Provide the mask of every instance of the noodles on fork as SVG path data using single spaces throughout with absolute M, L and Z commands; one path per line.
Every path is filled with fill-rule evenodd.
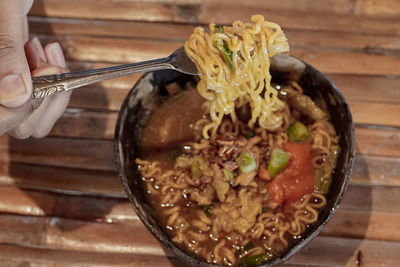
M 222 27 L 214 24 L 210 24 L 210 35 L 201 27 L 197 27 L 185 45 L 185 50 L 188 55 L 196 64 L 199 70 L 206 75 L 201 76 L 197 89 L 201 95 L 207 100 L 206 104 L 209 109 L 211 122 L 203 128 L 203 137 L 208 139 L 210 135 L 215 135 L 218 127 L 221 123 L 224 115 L 230 115 L 233 121 L 237 120 L 234 110 L 237 102 L 250 103 L 252 112 L 251 120 L 248 122 L 251 129 L 257 121 L 261 127 L 270 130 L 278 129 L 282 123 L 282 116 L 278 111 L 284 107 L 284 103 L 279 99 L 277 90 L 270 85 L 271 77 L 269 71 L 270 63 L 269 58 L 276 54 L 289 51 L 287 40 L 279 25 L 266 21 L 262 15 L 254 15 L 251 19 L 254 23 L 244 23 L 240 21 L 235 21 L 232 26 L 226 26 Z

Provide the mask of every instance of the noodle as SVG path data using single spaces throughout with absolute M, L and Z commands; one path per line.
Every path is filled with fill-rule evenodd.
M 236 122 L 235 107 L 235 102 L 239 102 L 240 107 L 249 101 L 252 111 L 251 118 L 248 123 L 251 129 L 257 121 L 263 129 L 274 130 L 282 126 L 284 118 L 279 112 L 284 107 L 284 103 L 278 98 L 278 92 L 270 85 L 271 77 L 269 73 L 270 62 L 269 58 L 276 54 L 289 51 L 287 40 L 279 25 L 264 20 L 262 15 L 254 15 L 251 19 L 253 23 L 234 22 L 231 27 L 225 26 L 222 33 L 215 24 L 210 24 L 210 34 L 206 33 L 202 27 L 197 27 L 185 45 L 185 50 L 188 55 L 196 64 L 200 72 L 204 74 L 200 79 L 197 88 L 201 96 L 207 100 L 206 104 L 209 108 L 211 120 L 203 129 L 203 137 L 208 139 L 211 130 L 211 137 L 215 135 L 218 127 L 221 123 L 224 115 L 230 115 L 233 121 Z M 232 65 L 226 64 L 218 46 L 224 44 L 231 51 Z
M 201 141 L 192 143 L 192 155 L 178 156 L 173 170 L 159 171 L 159 163 L 141 160 L 137 160 L 144 177 L 150 178 L 145 181 L 150 185 L 159 185 L 157 192 L 162 195 L 161 203 L 167 206 L 178 205 L 164 210 L 163 214 L 167 217 L 165 224 L 178 229 L 173 237 L 174 242 L 183 243 L 186 247 L 210 262 L 221 264 L 232 265 L 238 262 L 234 246 L 243 247 L 248 240 L 262 240 L 259 246 L 240 256 L 253 255 L 254 251 L 261 252 L 265 249 L 273 249 L 278 253 L 288 247 L 292 237 L 301 235 L 309 225 L 318 219 L 318 210 L 326 205 L 326 199 L 322 194 L 314 193 L 306 195 L 300 200 L 294 203 L 289 207 L 293 210 L 289 213 L 282 210 L 275 210 L 276 205 L 269 199 L 260 199 L 260 194 L 269 195 L 262 186 L 253 188 L 242 187 L 238 191 L 233 188 L 229 189 L 224 202 L 213 205 L 211 218 L 202 210 L 196 209 L 192 217 L 187 214 L 184 208 L 180 208 L 185 199 L 185 195 L 190 195 L 192 200 L 207 203 L 207 199 L 213 196 L 207 196 L 206 190 L 197 191 L 198 179 L 191 177 L 184 170 L 196 161 L 203 173 L 215 176 L 214 171 L 200 154 L 215 147 L 215 139 L 201 139 Z M 311 129 L 313 140 L 313 163 L 322 156 L 331 156 L 335 138 L 328 122 L 320 121 L 312 124 Z M 280 147 L 289 140 L 287 133 L 282 131 L 271 132 L 259 127 L 255 131 L 256 136 L 248 140 L 246 144 L 258 145 L 252 140 L 262 140 L 267 147 Z M 219 131 L 238 137 L 242 135 L 244 128 L 239 128 L 238 132 L 230 131 L 241 124 L 233 122 L 228 119 L 222 121 Z M 230 233 L 235 233 L 237 243 L 232 243 L 225 236 Z M 216 243 L 212 250 L 203 245 L 208 242 Z M 269 207 L 270 211 L 260 213 L 262 205 Z M 185 222 L 183 227 L 179 228 L 177 222 L 180 218 Z M 326 149 L 320 149 L 321 145 L 328 149 L 329 154 L 326 153 Z M 261 185 L 262 181 L 257 180 Z
M 185 51 L 203 74 L 197 86 L 198 93 L 205 99 L 204 105 L 210 113 L 193 124 L 194 138 L 190 143 L 184 143 L 184 152 L 173 158 L 173 164 L 162 160 L 135 159 L 161 224 L 165 225 L 173 241 L 192 252 L 207 262 L 222 265 L 237 265 L 248 257 L 254 257 L 261 254 L 278 256 L 288 248 L 309 226 L 317 221 L 319 212 L 327 203 L 325 195 L 332 179 L 331 175 L 339 152 L 338 138 L 327 113 L 303 93 L 303 88 L 295 82 L 281 89 L 281 93 L 271 86 L 271 77 L 269 73 L 269 57 L 289 50 L 286 38 L 278 25 L 267 21 L 260 15 L 254 15 L 251 23 L 234 22 L 231 27 L 210 24 L 210 34 L 200 27 L 196 28 L 185 45 Z M 278 194 L 271 189 L 279 179 L 293 179 L 297 181 L 311 178 L 311 186 L 296 181 L 296 186 L 303 187 L 301 195 L 279 201 L 273 196 L 290 194 L 281 182 Z M 275 149 L 288 151 L 290 159 L 277 176 L 270 173 L 267 163 L 271 161 Z M 295 122 L 300 122 L 310 136 L 299 144 L 292 140 L 289 131 Z M 244 170 L 239 159 L 246 153 L 254 160 L 253 169 Z M 305 154 L 297 155 L 298 151 L 286 149 L 287 144 L 307 149 Z M 222 54 L 221 45 L 231 57 Z M 318 186 L 315 182 L 314 175 L 320 180 Z

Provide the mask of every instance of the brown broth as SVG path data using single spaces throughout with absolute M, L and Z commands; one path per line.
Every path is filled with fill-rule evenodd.
M 191 88 L 169 98 L 164 103 L 154 110 L 141 134 L 141 148 L 139 158 L 147 160 L 160 162 L 161 172 L 165 172 L 173 169 L 177 157 L 184 152 L 183 147 L 187 146 L 196 139 L 194 137 L 200 133 L 195 131 L 194 123 L 205 116 L 205 112 L 202 108 L 203 100 L 196 90 Z M 239 263 L 239 258 L 247 254 L 244 251 L 245 244 L 250 240 L 255 247 L 264 245 L 265 236 L 259 239 L 254 239 L 247 237 L 235 231 L 228 233 L 221 231 L 219 240 L 214 238 L 211 229 L 203 232 L 194 226 L 190 226 L 189 231 L 207 235 L 207 240 L 198 242 L 199 248 L 203 248 L 202 251 L 191 249 L 181 245 L 183 249 L 196 254 L 195 256 L 202 258 L 208 258 L 204 251 L 212 251 L 221 240 L 225 240 L 225 247 L 233 248 L 234 253 L 237 260 L 236 265 Z M 268 183 L 258 177 L 255 177 L 259 187 L 254 193 L 258 195 L 266 194 L 262 198 L 262 208 L 267 207 L 272 209 L 274 214 L 279 213 L 284 214 L 289 221 L 293 219 L 294 208 L 290 205 L 286 205 L 282 207 L 275 207 L 271 208 L 271 199 L 268 194 L 259 191 L 268 187 Z M 162 204 L 162 195 L 153 195 L 149 194 L 148 200 L 168 234 L 172 237 L 176 236 L 178 230 L 168 225 L 169 215 L 162 215 L 165 208 Z M 180 199 L 173 205 L 181 207 L 180 212 L 188 222 L 198 218 L 197 211 L 205 212 L 204 207 L 185 197 Z M 277 256 L 288 247 L 278 245 L 270 249 Z M 285 237 L 290 244 L 301 235 L 295 237 L 285 232 Z M 221 204 L 217 200 L 217 203 L 213 202 L 214 208 Z M 221 238 L 221 233 L 223 233 L 223 238 Z M 187 173 L 190 174 L 188 169 Z

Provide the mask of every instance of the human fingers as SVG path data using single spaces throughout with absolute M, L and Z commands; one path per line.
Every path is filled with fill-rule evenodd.
M 24 44 L 29 41 L 29 28 L 27 16 L 33 4 L 34 0 L 22 0 L 23 17 L 22 20 L 22 36 L 23 42 Z
M 45 98 L 43 102 L 30 117 L 10 132 L 11 135 L 18 138 L 26 138 L 30 136 L 38 138 L 46 136 L 50 132 L 56 121 L 63 113 L 69 101 L 70 92 L 64 92 Z M 38 76 L 54 74 L 59 74 L 66 71 L 65 66 L 66 68 L 65 60 L 60 45 L 57 43 L 48 44 L 45 49 L 43 49 L 38 39 L 35 38 L 27 43 L 25 47 L 26 54 L 29 65 L 32 70 L 32 76 Z
M 26 35 L 26 14 L 29 10 L 32 4 L 33 0 L 18 0 L 14 1 L 0 1 L 0 104 L 7 107 L 15 107 L 20 106 L 28 100 L 31 94 L 32 89 L 30 71 L 25 57 L 24 48 L 24 35 Z
M 40 138 L 46 136 L 50 132 L 54 125 L 57 120 L 61 117 L 65 110 L 69 102 L 70 96 L 73 91 L 64 91 L 66 92 L 57 93 L 44 101 L 48 101 L 46 112 L 44 112 L 37 124 L 37 125 L 32 135 L 33 137 Z M 46 55 L 47 63 L 53 66 L 57 66 L 61 68 L 66 71 L 66 65 L 65 60 L 62 49 L 58 43 L 51 43 L 46 46 L 44 50 Z
M 25 46 L 26 59 L 29 65 L 32 70 L 32 75 L 47 75 L 57 73 L 61 73 L 63 70 L 60 68 L 55 66 L 51 66 L 47 64 L 47 60 L 42 46 L 37 38 L 35 38 L 28 42 Z M 30 114 L 22 121 L 15 127 L 13 127 L 9 134 L 17 138 L 26 138 L 32 135 L 37 127 L 38 123 L 43 115 L 45 113 L 50 102 L 45 100 L 41 104 L 39 107 L 36 107 L 35 111 Z
M 14 129 L 24 121 L 29 118 L 34 111 L 38 108 L 43 100 L 41 99 L 36 99 L 29 101 L 20 107 L 14 108 L 7 108 L 0 105 L 0 136 Z
M 42 100 L 41 104 L 23 121 L 19 125 L 7 133 L 12 136 L 21 139 L 27 138 L 31 136 L 39 138 L 47 135 L 50 131 L 55 121 L 48 127 L 42 130 L 42 125 L 41 121 L 46 119 L 50 104 L 52 103 L 52 98 L 55 96 L 51 96 L 39 100 Z M 47 65 L 48 66 L 43 66 L 36 70 L 34 72 L 36 76 L 41 76 L 46 75 L 59 74 L 65 71 L 60 68 L 55 66 Z M 30 100 L 27 104 L 31 102 Z

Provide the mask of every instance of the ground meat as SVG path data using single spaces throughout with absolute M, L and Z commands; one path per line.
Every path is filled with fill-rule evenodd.
M 224 168 L 230 171 L 233 171 L 239 167 L 239 164 L 237 162 L 233 161 L 228 161 L 224 163 L 223 164 Z

